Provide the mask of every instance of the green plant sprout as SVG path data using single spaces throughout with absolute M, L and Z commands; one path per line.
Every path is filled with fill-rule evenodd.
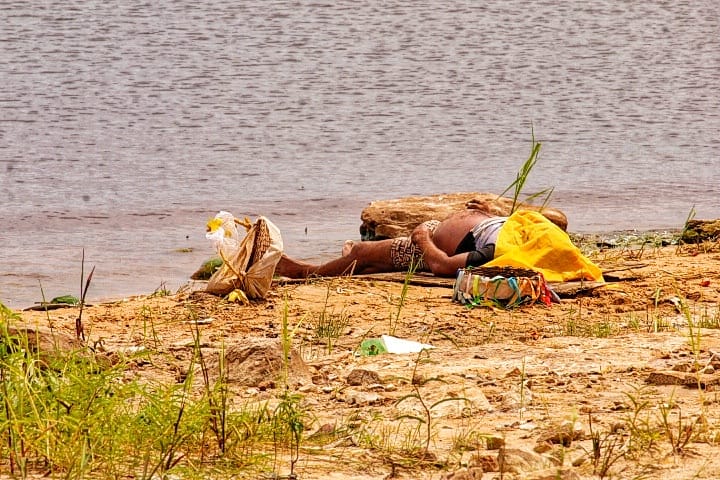
M 679 236 L 679 240 L 677 244 L 676 251 L 676 255 L 680 253 L 682 247 L 683 241 L 682 239 L 686 238 L 690 226 L 690 222 L 695 218 L 696 213 L 694 204 L 690 210 L 688 214 L 684 223 L 683 228 Z
M 397 309 L 394 315 L 390 313 L 389 332 L 390 335 L 395 335 L 401 315 L 402 309 L 404 306 L 412 279 L 416 271 L 420 264 L 420 259 L 412 259 L 405 274 L 405 275 L 397 305 Z
M 316 338 L 325 340 L 327 354 L 332 354 L 335 341 L 342 335 L 347 328 L 350 322 L 350 317 L 343 312 L 337 313 L 329 311 L 329 302 L 331 290 L 331 284 L 328 284 L 325 300 L 322 311 L 317 316 L 313 322 L 315 339 Z
M 397 420 L 404 419 L 409 419 L 416 420 L 419 425 L 424 425 L 424 437 L 422 454 L 424 459 L 428 455 L 433 432 L 432 412 L 435 408 L 444 403 L 456 401 L 471 403 L 467 398 L 461 397 L 449 397 L 443 398 L 431 404 L 430 405 L 420 389 L 432 382 L 436 382 L 445 383 L 439 377 L 421 378 L 417 375 L 417 368 L 420 362 L 421 356 L 428 354 L 426 350 L 422 350 L 418 354 L 413 367 L 411 384 L 413 389 L 412 393 L 403 396 L 396 400 L 395 406 L 409 399 L 416 399 L 420 404 L 422 411 L 422 416 L 408 414 L 399 416 Z
M 516 175 L 515 179 L 498 197 L 502 197 L 508 192 L 512 190 L 514 195 L 512 196 L 513 202 L 511 208 L 510 213 L 514 213 L 521 205 L 520 196 L 525 186 L 525 184 L 531 172 L 535 166 L 538 160 L 542 143 L 535 141 L 534 129 L 531 124 L 531 151 L 529 157 L 523 164 Z M 527 196 L 526 200 L 531 201 L 544 195 L 545 199 L 543 200 L 542 207 L 546 206 L 555 187 L 543 189 L 542 191 Z

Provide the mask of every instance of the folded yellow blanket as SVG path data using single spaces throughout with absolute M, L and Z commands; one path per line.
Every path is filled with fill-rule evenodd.
M 514 213 L 509 217 L 499 233 L 495 249 L 495 258 L 484 266 L 507 266 L 519 268 L 526 268 L 541 272 L 547 282 L 558 282 L 575 280 L 604 281 L 600 268 L 586 258 L 571 241 L 568 234 L 536 211 L 522 210 Z

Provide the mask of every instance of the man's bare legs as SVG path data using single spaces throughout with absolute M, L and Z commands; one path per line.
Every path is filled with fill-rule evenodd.
M 376 241 L 346 242 L 342 250 L 342 256 L 321 265 L 316 265 L 294 259 L 283 255 L 276 269 L 276 274 L 292 278 L 304 278 L 312 275 L 323 276 L 332 276 L 358 274 L 380 273 L 406 270 L 394 266 L 391 257 L 392 239 Z M 492 216 L 478 210 L 465 210 L 451 216 L 439 224 L 432 233 L 424 234 L 423 248 L 430 250 L 429 258 L 434 259 L 436 274 L 450 276 L 457 270 L 457 264 L 463 266 L 467 255 L 454 258 L 458 246 L 464 237 L 481 221 Z
M 398 270 L 393 264 L 391 258 L 391 245 L 393 240 L 389 240 L 354 242 L 350 245 L 346 243 L 343 248 L 343 256 L 320 265 L 315 265 L 294 259 L 285 255 L 282 256 L 276 268 L 276 274 L 292 278 L 305 278 L 313 275 L 322 276 L 332 276 L 389 272 Z

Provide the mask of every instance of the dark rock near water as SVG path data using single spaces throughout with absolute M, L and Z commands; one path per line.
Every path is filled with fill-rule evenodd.
M 715 241 L 720 239 L 720 219 L 714 220 L 689 220 L 682 234 L 681 240 L 686 243 L 700 243 L 706 241 Z

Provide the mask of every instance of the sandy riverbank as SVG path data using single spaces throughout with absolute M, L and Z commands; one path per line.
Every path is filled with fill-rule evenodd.
M 397 308 L 403 288 L 402 276 L 322 279 L 297 283 L 275 284 L 267 300 L 242 306 L 200 293 L 184 292 L 163 296 L 143 296 L 87 308 L 83 314 L 87 337 L 108 352 L 147 351 L 150 361 L 134 363 L 128 375 L 154 382 L 175 382 L 179 373 L 187 370 L 192 352 L 192 321 L 199 320 L 204 349 L 210 353 L 262 339 L 277 339 L 285 304 L 291 327 L 298 326 L 292 341 L 307 366 L 290 381 L 311 414 L 296 471 L 302 479 L 359 478 L 442 478 L 459 469 L 470 468 L 463 478 L 502 478 L 532 478 L 596 478 L 611 459 L 605 478 L 643 478 L 654 479 L 715 478 L 719 468 L 720 406 L 714 369 L 720 367 L 720 249 L 716 243 L 698 246 L 608 249 L 592 256 L 608 275 L 608 285 L 564 297 L 561 304 L 525 306 L 508 312 L 484 307 L 471 309 L 452 303 L 450 283 L 417 276 L 411 282 L 402 308 Z M 362 339 L 387 334 L 434 345 L 426 354 L 353 356 Z M 237 378 L 231 385 L 234 405 L 278 398 L 279 384 L 268 376 L 252 385 L 237 379 L 252 377 L 241 363 L 227 363 Z M 23 321 L 74 334 L 76 308 L 21 313 Z M 319 320 L 333 318 L 344 323 L 329 352 L 327 338 L 317 338 Z M 427 406 L 452 397 L 430 409 L 430 430 L 414 421 L 402 415 L 424 416 L 423 406 L 410 394 L 419 394 Z M 600 443 L 593 456 L 593 432 Z M 358 378 L 357 369 L 372 372 Z M 570 424 L 572 438 L 563 435 Z M 427 445 L 430 455 L 419 454 Z M 277 472 L 287 474 L 285 464 Z

